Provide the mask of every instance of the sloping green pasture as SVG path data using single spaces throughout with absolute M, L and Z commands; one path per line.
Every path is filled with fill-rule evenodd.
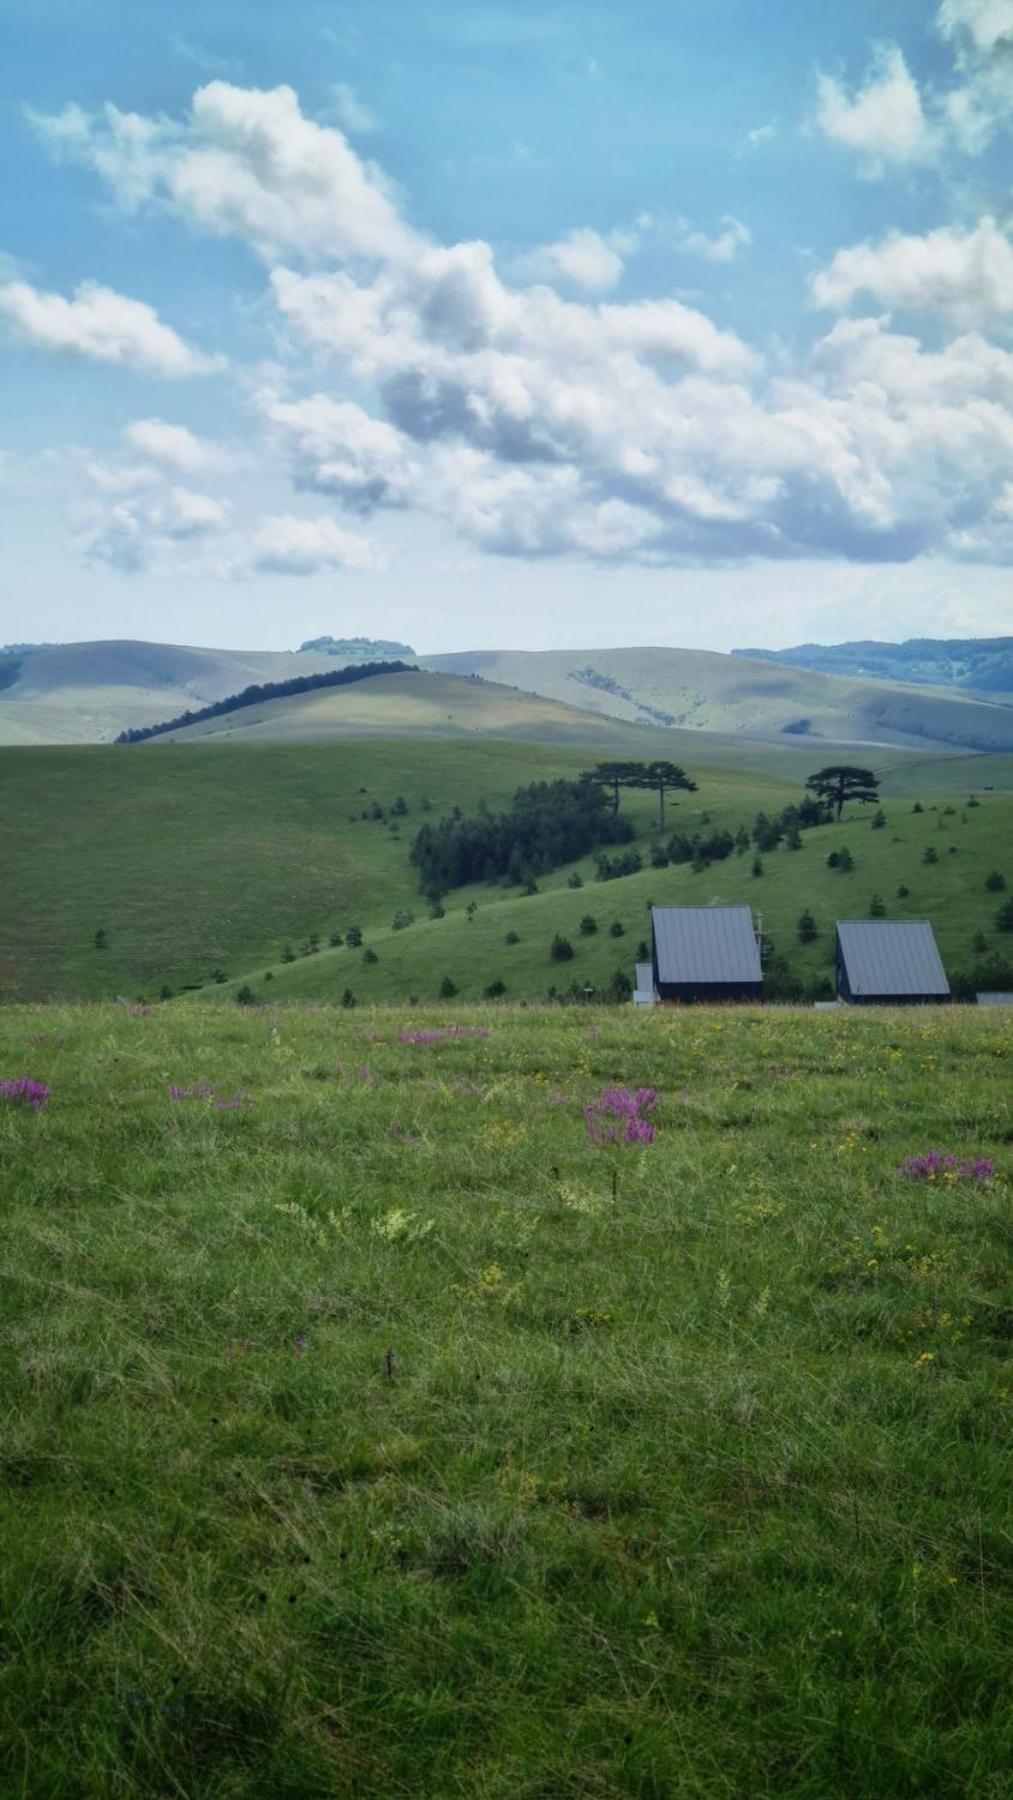
M 622 743 L 579 748 L 482 738 L 471 741 L 341 741 L 292 744 L 91 746 L 0 751 L 0 1000 L 134 997 L 208 981 L 216 967 L 255 990 L 269 967 L 278 977 L 277 995 L 339 996 L 349 984 L 361 999 L 429 997 L 446 972 L 472 998 L 500 978 L 512 997 L 539 998 L 560 975 L 546 960 L 556 930 L 572 937 L 585 910 L 599 919 L 598 937 L 574 942 L 578 955 L 562 976 L 598 985 L 618 966 L 628 968 L 646 923 L 645 901 L 747 900 L 762 912 L 780 952 L 790 954 L 807 980 L 828 965 L 834 908 L 862 915 L 877 888 L 888 902 L 901 879 L 912 889 L 907 916 L 932 916 L 947 960 L 962 967 L 977 929 L 991 933 L 996 905 L 980 884 L 1013 843 L 1013 758 L 914 758 L 907 752 L 880 753 L 890 830 L 870 834 L 867 811 L 840 827 L 857 863 L 847 882 L 825 875 L 825 856 L 836 827 L 806 836 L 804 852 L 769 857 L 763 881 L 751 880 L 752 854 L 696 877 L 685 867 L 570 893 L 563 870 L 544 879 L 541 893 L 518 902 L 507 890 L 485 887 L 450 895 L 437 933 L 416 926 L 388 942 L 396 911 L 426 912 L 407 853 L 419 825 L 459 804 L 465 813 L 506 804 L 519 784 L 575 774 L 605 755 L 625 754 Z M 697 758 L 678 748 L 700 791 L 669 810 L 669 827 L 693 831 L 708 812 L 715 828 L 750 826 L 758 809 L 774 813 L 796 797 L 827 748 L 735 744 L 699 734 Z M 280 969 L 283 947 L 344 931 L 355 922 L 381 959 L 362 973 L 349 952 Z M 657 807 L 649 795 L 625 795 L 646 861 Z M 813 950 L 798 956 L 793 927 L 804 903 L 819 915 L 824 931 Z M 963 820 L 963 800 L 988 782 L 996 790 Z M 942 861 L 924 869 L 917 862 L 932 832 Z M 915 797 L 955 815 L 909 815 Z M 605 933 L 616 916 L 628 935 L 615 945 Z M 388 811 L 400 794 L 409 810 L 401 819 Z M 630 740 L 629 754 L 644 755 L 641 732 Z M 375 802 L 386 811 L 382 820 L 363 818 Z M 473 899 L 480 911 L 470 926 L 464 908 Z M 502 949 L 511 928 L 523 943 Z
M 549 1796 L 988 1796 L 1010 1793 L 1008 1450 L 1011 1308 L 1008 1280 L 1011 1023 L 997 1012 L 837 1014 L 724 1010 L 255 1011 L 108 1007 L 0 1010 L 0 1079 L 29 1075 L 52 1088 L 40 1113 L 0 1102 L 3 1437 L 0 1446 L 0 1792 L 244 1799 L 358 1796 L 547 1800 Z M 590 1142 L 581 1109 L 613 1082 L 658 1089 L 653 1143 Z M 905 1179 L 901 1160 L 932 1146 L 996 1162 L 991 1179 Z M 404 1042 L 403 1027 L 466 1028 L 432 1042 Z

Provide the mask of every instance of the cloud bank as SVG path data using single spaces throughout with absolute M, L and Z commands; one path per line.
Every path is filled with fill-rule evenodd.
M 624 240 L 578 229 L 531 252 L 526 272 L 509 280 L 484 239 L 443 245 L 414 228 L 385 173 L 357 153 L 340 129 L 306 118 L 292 89 L 251 90 L 214 80 L 198 90 L 184 120 L 72 109 L 36 123 L 58 154 L 86 163 L 125 210 L 168 210 L 195 233 L 239 238 L 262 263 L 283 349 L 283 379 L 257 391 L 253 406 L 267 445 L 286 465 L 293 488 L 324 511 L 273 514 L 228 551 L 229 568 L 286 573 L 380 566 L 379 547 L 336 523 L 330 510 L 363 516 L 412 508 L 444 521 L 466 542 L 501 555 L 670 564 L 806 557 L 896 561 L 938 552 L 987 559 L 1008 553 L 1013 357 L 981 334 L 1013 314 L 1013 248 L 997 221 L 843 247 L 810 281 L 813 304 L 837 314 L 871 300 L 873 316 L 837 319 L 791 372 L 682 299 L 609 299 L 624 275 Z M 916 163 L 928 150 L 932 130 L 903 58 L 884 49 L 868 86 L 852 98 L 830 80 L 821 88 L 822 127 L 870 160 Z M 127 567 L 142 543 L 181 540 L 163 478 L 210 474 L 209 452 L 159 418 L 128 427 L 128 443 L 163 479 L 158 491 L 110 501 L 110 535 L 95 524 L 88 552 Z M 138 303 L 86 289 L 75 300 L 92 356 L 107 339 L 85 323 L 96 294 L 119 302 L 136 328 L 131 355 L 162 363 L 161 373 L 193 372 L 194 353 Z M 1000 55 L 1003 0 L 947 0 L 945 24 L 980 62 Z M 718 265 L 749 243 L 749 227 L 728 216 L 713 237 L 683 227 L 682 248 Z M 904 327 L 905 317 L 930 314 L 960 336 L 929 351 Z M 35 335 L 69 333 L 63 311 L 35 311 Z M 228 537 L 231 526 L 207 513 L 190 536 Z

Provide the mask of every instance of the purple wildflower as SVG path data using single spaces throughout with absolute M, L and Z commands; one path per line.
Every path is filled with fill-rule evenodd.
M 416 1046 L 432 1044 L 449 1039 L 466 1038 L 484 1038 L 489 1036 L 489 1029 L 456 1024 L 448 1028 L 402 1028 L 398 1034 L 398 1042 Z
M 900 1173 L 908 1179 L 925 1181 L 933 1179 L 938 1175 L 952 1179 L 963 1179 L 984 1182 L 996 1174 L 996 1165 L 990 1158 L 982 1157 L 960 1159 L 949 1153 L 931 1149 L 927 1152 L 905 1158 L 900 1165 Z
M 648 1143 L 654 1141 L 655 1127 L 641 1114 L 654 1108 L 657 1101 L 657 1091 L 653 1088 L 638 1088 L 634 1093 L 625 1087 L 606 1087 L 596 1101 L 586 1103 L 583 1108 L 588 1134 L 593 1143 L 613 1142 L 621 1136 L 623 1141 L 631 1143 Z M 611 1118 L 622 1121 L 622 1125 L 613 1125 L 606 1122 Z
M 26 1077 L 0 1081 L 0 1098 L 14 1105 L 22 1106 L 37 1112 L 42 1110 L 50 1096 L 50 1090 L 45 1084 Z
M 629 1143 L 639 1142 L 648 1143 L 653 1142 L 655 1135 L 655 1127 L 647 1120 L 636 1118 L 629 1118 L 623 1135 L 625 1141 Z
M 169 1088 L 170 1097 L 176 1101 L 211 1101 L 214 1111 L 252 1110 L 256 1103 L 246 1096 L 240 1087 L 232 1096 L 221 1094 L 214 1084 L 201 1080 L 192 1087 L 185 1087 L 179 1084 L 171 1084 Z

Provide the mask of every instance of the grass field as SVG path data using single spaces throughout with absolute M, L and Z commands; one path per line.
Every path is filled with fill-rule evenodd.
M 811 954 L 795 946 L 794 925 L 802 905 L 809 903 L 826 928 L 837 908 L 861 915 L 877 887 L 888 902 L 901 879 L 911 888 L 908 915 L 933 917 L 946 957 L 962 965 L 975 930 L 990 932 L 997 904 L 982 882 L 1013 840 L 1013 757 L 948 757 L 923 761 L 900 750 L 880 754 L 889 829 L 872 834 L 866 812 L 840 829 L 858 865 L 850 878 L 832 877 L 823 865 L 835 828 L 807 835 L 803 852 L 766 858 L 764 879 L 750 879 L 751 855 L 697 877 L 680 868 L 569 892 L 564 870 L 544 879 L 540 893 L 520 901 L 493 887 L 450 895 L 445 919 L 430 926 L 407 852 L 420 823 L 459 804 L 465 812 L 504 805 L 521 783 L 575 773 L 604 755 L 623 754 L 622 743 L 568 747 L 483 738 L 370 741 L 52 748 L 0 751 L 0 999 L 13 1000 L 136 997 L 209 979 L 219 967 L 243 986 L 274 970 L 278 994 L 339 996 L 349 981 L 360 998 L 428 997 L 446 972 L 473 998 L 495 979 L 504 979 L 511 997 L 538 997 L 561 976 L 597 984 L 617 966 L 629 967 L 646 923 L 645 901 L 749 900 L 806 977 L 826 965 L 831 945 L 826 929 Z M 814 763 L 812 747 L 743 746 L 707 737 L 686 764 L 701 786 L 670 814 L 671 825 L 693 829 L 707 810 L 716 826 L 750 825 L 758 809 L 775 812 L 798 796 Z M 381 960 L 361 975 L 351 952 L 281 967 L 282 948 L 345 929 L 359 923 Z M 578 956 L 560 972 L 546 963 L 547 947 L 556 929 L 572 936 L 584 911 L 598 916 L 598 936 L 573 940 Z M 649 856 L 654 803 L 643 795 L 625 798 Z M 375 799 L 387 810 L 400 794 L 409 808 L 405 818 L 362 819 Z M 413 910 L 420 922 L 405 933 L 389 930 L 397 909 Z M 987 784 L 996 789 L 962 820 L 967 792 Z M 918 860 L 929 838 L 940 848 L 940 863 L 924 868 Z M 617 916 L 627 934 L 613 943 L 606 930 Z M 914 796 L 940 813 L 910 814 Z M 522 942 L 508 950 L 501 942 L 511 928 Z M 470 925 L 464 909 L 473 898 L 480 909 Z M 107 948 L 94 948 L 99 929 L 107 933 Z M 635 737 L 628 753 L 644 754 Z
M 435 1800 L 549 1800 L 557 1796 L 1008 1797 L 1013 1753 L 1009 1671 L 1010 1020 L 970 1010 L 820 1016 L 790 1011 L 260 1011 L 46 1007 L 0 1009 L 0 1079 L 31 1076 L 52 1090 L 40 1112 L 1 1101 L 4 1436 L 0 1450 L 0 1792 L 28 1796 L 433 1796 Z M 656 1088 L 653 1142 L 591 1142 L 581 1109 L 614 1083 Z M 996 1163 L 990 1179 L 906 1179 L 899 1165 L 931 1146 Z

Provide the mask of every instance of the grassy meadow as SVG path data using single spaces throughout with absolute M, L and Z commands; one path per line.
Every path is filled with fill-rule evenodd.
M 271 1010 L 49 1006 L 0 1009 L 0 1080 L 29 1076 L 51 1089 L 41 1111 L 1 1100 L 4 1433 L 0 1450 L 0 1792 L 36 1796 L 408 1796 L 546 1800 L 551 1796 L 1009 1796 L 1013 1748 L 1009 1695 L 1010 1127 L 1011 1021 L 1000 1013 L 581 1009 Z M 614 1084 L 657 1089 L 653 1141 L 591 1141 L 582 1109 Z M 900 1164 L 931 1147 L 995 1163 L 990 1177 L 906 1178 Z
M 867 808 L 803 838 L 803 851 L 765 857 L 763 879 L 751 878 L 752 853 L 695 875 L 685 866 L 595 885 L 590 858 L 576 866 L 586 885 L 568 890 L 569 868 L 544 877 L 535 896 L 486 885 L 449 894 L 443 920 L 429 921 L 408 852 L 419 825 L 459 804 L 465 813 L 507 805 L 518 785 L 576 773 L 623 745 L 571 747 L 482 737 L 473 741 L 403 740 L 74 747 L 0 751 L 0 1000 L 155 998 L 165 985 L 175 993 L 222 971 L 232 984 L 203 991 L 229 997 L 246 985 L 272 999 L 338 998 L 349 985 L 360 1001 L 431 999 L 446 974 L 469 1000 L 500 979 L 510 999 L 537 999 L 574 979 L 600 988 L 618 966 L 629 971 L 647 924 L 646 903 L 747 902 L 762 914 L 766 930 L 807 983 L 830 968 L 833 918 L 865 915 L 873 892 L 880 891 L 892 916 L 931 917 L 949 967 L 966 967 L 979 929 L 1001 950 L 984 876 L 998 864 L 1013 887 L 1013 757 L 919 758 L 903 751 L 876 751 L 889 828 L 872 833 Z M 670 829 L 750 827 L 758 810 L 775 813 L 798 796 L 826 747 L 738 744 L 702 737 L 692 754 L 676 749 L 700 787 L 668 812 Z M 655 802 L 645 794 L 624 796 L 646 863 L 654 840 Z M 327 950 L 328 937 L 359 924 L 377 963 L 363 962 L 363 951 Z M 811 907 L 822 929 L 814 946 L 798 946 L 794 927 L 803 904 Z M 825 857 L 840 842 L 850 847 L 857 867 L 845 878 L 826 870 Z M 557 969 L 547 950 L 557 930 L 572 940 L 575 959 Z M 285 945 L 297 951 L 315 933 L 324 948 L 319 956 L 283 965 Z M 398 910 L 416 915 L 409 931 L 391 931 Z M 586 912 L 596 918 L 597 934 L 581 938 L 578 924 Z M 963 804 L 972 788 L 983 794 L 982 806 L 967 812 Z M 408 808 L 403 818 L 389 815 L 399 794 Z M 939 857 L 930 867 L 919 860 L 930 843 Z M 911 889 L 906 902 L 894 899 L 901 882 Z M 376 802 L 384 818 L 363 818 Z M 628 753 L 644 754 L 640 736 Z

